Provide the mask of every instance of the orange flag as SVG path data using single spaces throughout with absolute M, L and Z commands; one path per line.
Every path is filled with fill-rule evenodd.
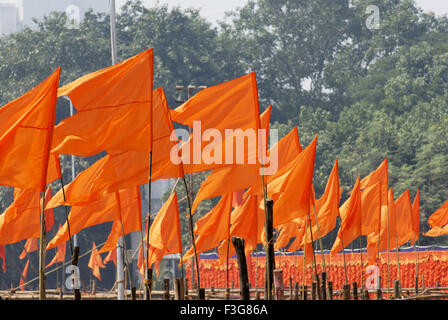
M 17 99 L 0 108 L 0 185 L 39 191 L 45 191 L 47 183 L 46 179 L 55 118 L 57 94 L 60 72 L 60 67 L 54 73 L 36 87 Z
M 52 229 L 52 228 L 54 225 L 54 210 L 52 209 L 46 209 L 44 212 L 44 214 L 46 229 L 47 232 Z M 52 196 L 51 188 L 49 186 L 45 194 L 45 203 L 47 203 L 51 200 Z
M 137 196 L 137 200 L 133 197 L 126 197 L 122 200 L 119 192 L 115 192 L 116 197 L 118 206 L 117 207 L 119 211 L 119 215 L 122 219 L 114 221 L 111 231 L 108 238 L 102 248 L 99 252 L 101 253 L 110 251 L 115 249 L 117 245 L 118 239 L 123 236 L 123 231 L 125 235 L 142 229 L 141 216 L 142 218 L 141 207 L 141 196 L 139 187 L 135 187 L 135 193 Z
M 95 242 L 93 242 L 93 249 L 91 253 L 88 265 L 89 268 L 92 269 L 92 274 L 99 280 L 101 280 L 100 268 L 105 268 L 105 266 L 103 263 L 101 256 L 98 252 Z
M 80 156 L 92 156 L 103 151 L 118 150 L 129 150 L 150 151 L 152 146 L 152 101 L 153 79 L 153 50 L 149 49 L 120 63 L 84 76 L 70 83 L 59 89 L 58 96 L 68 96 L 78 112 L 62 121 L 55 127 L 52 153 L 61 154 L 72 154 Z
M 38 238 L 40 237 L 40 218 L 42 205 L 41 202 L 40 192 L 30 189 L 26 190 L 14 189 L 14 202 L 6 209 L 4 213 L 0 215 L 0 244 L 15 243 L 25 239 Z M 53 224 L 52 215 L 46 209 L 45 214 L 46 230 L 49 231 Z
M 380 165 L 377 169 L 372 172 L 367 176 L 361 180 L 361 189 L 368 187 L 378 182 L 380 183 L 381 187 L 381 201 L 382 205 L 387 205 L 388 201 L 388 159 L 386 158 Z
M 232 207 L 232 193 L 223 196 L 215 207 L 197 221 L 194 232 L 197 236 L 195 240 L 196 250 L 198 254 L 212 249 L 218 247 L 222 240 L 229 239 L 230 233 L 230 219 Z M 194 256 L 194 249 L 193 246 L 183 255 L 183 262 Z
M 446 225 L 448 225 L 448 199 L 444 204 L 429 217 L 427 221 L 430 226 L 433 227 L 442 227 Z
M 164 204 L 157 214 L 150 229 L 149 238 L 149 250 L 148 263 L 151 267 L 155 262 L 157 265 L 164 256 L 169 254 L 182 253 L 181 231 L 180 226 L 180 216 L 178 207 L 177 192 L 173 192 L 169 199 Z M 158 271 L 158 266 L 155 267 Z
M 417 189 L 416 195 L 414 201 L 412 205 L 412 216 L 413 230 L 414 234 L 412 239 L 414 243 L 419 237 L 420 231 L 420 212 L 419 193 L 419 189 Z
M 223 195 L 224 194 L 246 189 L 247 188 L 256 185 L 261 185 L 260 164 L 245 164 L 243 165 L 230 165 L 225 167 L 214 169 L 208 177 L 203 181 L 194 201 L 192 207 L 192 213 L 195 212 L 200 202 L 204 200 Z M 261 128 L 268 131 L 271 111 L 271 106 L 269 106 L 267 110 L 260 116 Z
M 438 226 L 433 227 L 425 233 L 423 234 L 424 236 L 435 237 L 443 236 L 448 234 L 448 225 L 446 225 L 442 228 L 443 227 L 436 227 Z
M 65 262 L 66 250 L 66 243 L 62 243 L 64 244 L 60 244 L 57 248 L 56 254 L 55 255 L 48 265 L 45 267 L 47 268 L 57 263 L 63 263 Z
M 360 177 L 358 174 L 358 178 L 352 191 L 349 199 L 342 205 L 340 209 L 341 225 L 336 239 L 331 250 L 331 254 L 335 254 L 342 250 L 347 246 L 361 234 L 361 214 L 362 210 L 361 197 L 360 181 Z
M 26 264 L 23 270 L 20 280 L 19 284 L 20 288 L 21 291 L 25 291 L 25 286 L 24 286 L 27 276 L 28 269 L 29 267 L 29 263 L 30 263 L 29 259 L 28 259 Z
M 274 250 L 279 250 L 288 246 L 292 238 L 298 237 L 299 229 L 299 224 L 295 221 L 293 220 L 283 225 L 278 228 L 279 235 L 276 240 L 274 244 Z
M 244 200 L 243 204 L 235 209 L 231 214 L 231 219 L 230 236 L 236 236 L 244 239 L 245 243 L 245 251 L 248 253 L 252 252 L 257 246 L 258 243 L 265 243 L 264 239 L 262 236 L 262 232 L 264 228 L 265 219 L 263 210 L 258 207 L 261 199 L 259 196 L 250 195 Z M 227 238 L 221 244 L 218 249 L 220 263 L 226 262 L 227 252 Z M 232 244 L 229 245 L 229 258 L 235 254 L 235 250 Z
M 315 200 L 314 203 L 317 215 L 318 225 L 317 226 L 314 212 L 311 212 L 312 233 L 314 241 L 315 240 L 319 239 L 319 233 L 322 238 L 329 233 L 335 228 L 337 217 L 339 217 L 339 206 L 342 190 L 340 187 L 338 164 L 338 160 L 336 160 L 330 175 L 324 192 L 321 198 Z M 313 187 L 312 197 L 315 197 Z M 312 238 L 308 233 L 308 239 Z M 309 233 L 309 227 L 307 231 Z M 302 245 L 304 245 L 303 241 Z
M 28 239 L 25 244 L 24 249 L 19 257 L 21 259 L 23 259 L 30 253 L 38 250 L 38 243 L 36 238 L 32 239 Z
M 61 205 L 74 206 L 84 206 L 102 198 L 105 194 L 114 192 L 121 189 L 125 189 L 148 183 L 149 171 L 149 153 L 141 151 L 126 151 L 115 154 L 106 156 L 96 162 L 90 167 L 79 174 L 71 183 L 64 187 L 66 198 L 64 202 L 62 189 L 58 191 L 54 197 L 47 204 L 46 208 L 53 208 Z
M 298 155 L 287 172 L 268 183 L 267 188 L 268 193 L 279 194 L 278 200 L 274 201 L 273 216 L 273 223 L 274 227 L 284 224 L 294 219 L 307 215 L 310 211 L 310 202 L 316 150 L 317 134 L 315 139 Z
M 103 199 L 94 202 L 86 206 L 72 207 L 68 218 L 70 227 L 71 235 L 73 235 L 79 232 L 83 229 L 92 226 L 107 222 L 115 221 L 120 219 L 120 211 L 118 207 L 117 197 L 115 193 L 110 193 L 105 195 Z M 140 206 L 140 196 L 135 187 L 130 189 L 119 190 L 121 207 L 121 211 L 123 212 L 128 210 L 138 212 L 138 206 Z M 67 222 L 58 231 L 52 240 L 48 243 L 47 250 L 49 250 L 69 240 L 69 235 L 68 233 Z
M 2 269 L 5 274 L 6 272 L 6 264 L 5 253 L 5 249 L 4 245 L 0 245 L 0 259 L 4 260 L 3 261 Z
M 274 173 L 270 175 L 265 175 L 265 182 L 268 186 L 271 181 L 272 181 L 279 177 L 288 172 L 300 153 L 302 152 L 302 148 L 299 139 L 297 127 L 295 127 L 267 152 L 269 157 L 272 154 L 278 154 L 278 170 Z M 263 195 L 263 191 L 261 183 L 257 185 L 252 187 L 244 194 L 243 198 L 246 198 L 250 194 L 259 195 Z
M 409 190 L 406 190 L 394 203 L 395 208 L 396 230 L 396 242 L 398 242 L 398 247 L 410 240 L 413 240 L 414 236 L 412 213 L 412 206 L 410 197 Z
M 448 201 L 446 201 L 443 205 L 430 216 L 427 221 L 428 223 L 431 227 L 432 228 L 422 235 L 426 236 L 435 237 L 443 235 L 448 234 Z M 416 198 L 417 200 L 417 195 Z
M 177 146 L 178 141 L 172 141 L 171 135 L 174 131 L 174 128 L 171 117 L 170 110 L 165 94 L 162 88 L 157 88 L 153 94 L 153 146 L 151 174 L 151 181 L 155 181 L 159 179 L 176 178 L 183 177 L 183 167 L 179 164 L 174 164 L 171 160 L 170 156 L 171 150 Z M 149 166 L 149 162 L 147 162 L 147 166 Z
M 256 77 L 254 72 L 239 78 L 217 85 L 202 90 L 182 105 L 171 112 L 173 121 L 186 125 L 193 128 L 193 133 L 190 137 L 180 148 L 177 161 L 183 161 L 185 173 L 199 172 L 238 163 L 256 163 L 258 156 L 258 131 L 261 127 Z M 235 147 L 235 138 L 224 131 L 229 130 L 238 130 L 247 131 L 252 138 L 248 142 Z M 209 161 L 203 158 L 210 144 L 203 136 L 207 136 L 206 131 L 212 135 L 212 139 L 216 139 L 214 133 L 219 134 L 220 141 L 213 141 L 216 154 L 213 155 L 214 161 Z M 241 157 L 237 162 L 237 150 Z
M 383 205 L 381 209 L 381 220 L 380 224 L 381 228 L 379 238 L 377 233 L 373 233 L 367 237 L 368 243 L 373 244 L 370 246 L 378 248 L 379 245 L 379 251 L 389 250 L 390 251 L 396 247 L 396 231 L 395 227 L 396 225 L 395 202 L 394 204 L 393 188 L 391 187 L 388 194 L 388 205 L 386 206 Z
M 112 249 L 114 250 L 110 250 L 108 255 L 105 258 L 103 262 L 104 265 L 111 261 L 113 262 L 116 267 L 117 263 L 117 254 L 116 249 Z
M 62 205 L 73 205 L 77 206 L 86 205 L 101 198 L 104 193 L 114 192 L 114 191 L 148 183 L 150 157 L 148 151 L 123 151 L 110 154 L 97 161 L 90 167 L 79 174 L 74 181 L 67 185 L 64 189 L 66 196 L 66 200 L 64 201 L 63 193 L 61 189 L 47 205 L 47 208 L 53 208 Z M 182 166 L 171 163 L 170 154 L 170 150 L 176 143 L 170 140 L 170 134 L 174 130 L 170 115 L 168 106 L 165 95 L 162 89 L 156 89 L 153 95 L 153 152 L 151 172 L 151 182 L 160 179 L 183 177 Z

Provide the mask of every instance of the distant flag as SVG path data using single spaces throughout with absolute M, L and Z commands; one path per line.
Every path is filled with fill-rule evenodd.
M 20 280 L 19 284 L 21 292 L 25 290 L 25 286 L 24 286 L 27 276 L 27 274 L 30 262 L 29 259 L 28 259 L 26 264 L 23 270 Z
M 28 254 L 30 253 L 38 250 L 38 242 L 36 238 L 30 238 L 32 239 L 28 239 L 25 244 L 24 249 L 19 257 L 21 259 L 25 259 Z
M 88 266 L 92 271 L 92 274 L 99 280 L 101 280 L 100 268 L 105 268 L 105 266 L 103 263 L 101 256 L 98 252 L 95 242 L 93 242 L 92 250 L 89 261 Z

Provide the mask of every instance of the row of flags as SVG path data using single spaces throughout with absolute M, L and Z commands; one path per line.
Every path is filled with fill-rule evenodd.
M 393 190 L 388 181 L 388 164 L 387 159 L 374 171 L 362 179 L 358 177 L 348 199 L 340 206 L 341 192 L 337 159 L 322 196 L 318 199 L 314 193 L 313 180 L 318 135 L 303 149 L 296 127 L 267 150 L 272 106 L 260 114 L 255 72 L 202 90 L 178 108 L 170 109 L 163 88 L 153 89 L 153 48 L 115 65 L 89 74 L 59 88 L 60 68 L 41 83 L 21 97 L 0 108 L 0 185 L 14 187 L 14 201 L 0 217 L 0 245 L 40 238 L 41 193 L 46 192 L 44 216 L 48 220 L 57 206 L 70 206 L 71 210 L 66 222 L 46 245 L 47 250 L 65 245 L 70 236 L 85 228 L 107 222 L 114 222 L 105 245 L 99 250 L 94 246 L 90 265 L 96 277 L 104 265 L 99 254 L 107 252 L 111 261 L 119 237 L 137 231 L 143 232 L 140 186 L 159 179 L 182 178 L 187 174 L 210 171 L 210 175 L 203 181 L 191 208 L 193 214 L 203 200 L 221 197 L 217 205 L 197 221 L 194 231 L 196 245 L 183 254 L 177 193 L 173 192 L 160 210 L 141 244 L 138 267 L 144 273 L 144 251 L 149 266 L 159 263 L 165 254 L 182 253 L 182 263 L 198 253 L 217 248 L 221 261 L 235 252 L 229 242 L 230 236 L 239 236 L 245 239 L 247 253 L 254 250 L 259 242 L 265 244 L 264 227 L 265 197 L 274 199 L 273 225 L 280 232 L 274 248 L 284 248 L 294 239 L 288 250 L 312 251 L 312 242 L 324 236 L 335 228 L 337 217 L 341 220 L 337 238 L 331 251 L 334 255 L 360 236 L 367 236 L 368 264 L 375 264 L 378 251 L 389 250 L 409 241 L 415 242 L 419 237 L 420 220 L 418 191 L 412 204 L 408 190 L 395 200 Z M 49 184 L 58 180 L 62 183 L 59 155 L 66 154 L 84 157 L 96 155 L 105 151 L 106 155 L 82 172 L 70 183 L 51 196 Z M 234 137 L 224 134 L 229 130 L 253 130 L 258 136 L 254 145 L 244 144 L 243 159 L 239 159 Z M 78 112 L 55 125 L 56 101 L 62 95 L 69 98 Z M 429 221 L 433 228 L 428 234 L 441 234 L 448 223 L 447 210 L 441 208 Z M 184 142 L 174 135 L 174 122 L 194 129 L 200 121 L 199 133 L 195 132 Z M 218 132 L 224 139 L 210 149 L 209 140 L 201 139 L 204 132 Z M 276 171 L 261 175 L 271 155 L 276 155 Z M 213 155 L 214 161 L 196 161 L 204 152 Z M 47 231 L 53 222 L 46 221 Z M 173 153 L 180 161 L 173 161 Z

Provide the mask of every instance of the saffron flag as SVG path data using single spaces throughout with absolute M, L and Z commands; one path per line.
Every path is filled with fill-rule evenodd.
M 61 205 L 72 206 L 84 206 L 102 198 L 108 193 L 112 193 L 118 190 L 125 189 L 148 183 L 149 171 L 149 153 L 141 151 L 124 151 L 111 155 L 107 155 L 96 162 L 87 169 L 81 172 L 71 183 L 64 187 L 65 195 L 65 202 L 64 199 L 62 189 L 57 192 L 46 206 L 47 209 L 56 207 Z
M 261 184 L 260 164 L 242 164 L 240 165 L 229 165 L 225 167 L 214 169 L 208 177 L 203 181 L 194 201 L 192 207 L 192 213 L 194 213 L 201 201 L 222 195 L 228 193 L 243 190 L 252 186 Z M 260 117 L 261 128 L 266 130 L 268 133 L 271 110 L 271 105 Z
M 184 104 L 171 111 L 173 121 L 193 128 L 193 133 L 188 140 L 179 147 L 176 161 L 183 162 L 185 173 L 189 173 L 205 171 L 231 164 L 256 164 L 259 155 L 258 138 L 260 126 L 260 117 L 256 77 L 254 72 L 233 80 L 201 90 Z
M 174 131 L 174 128 L 171 117 L 170 110 L 165 94 L 162 88 L 157 88 L 153 94 L 153 140 L 151 174 L 151 181 L 155 181 L 159 179 L 176 178 L 183 177 L 183 169 L 181 164 L 174 164 L 170 156 L 172 148 L 176 148 L 178 141 L 171 139 L 171 136 Z M 147 166 L 149 166 L 149 162 L 147 162 Z
M 395 208 L 396 230 L 396 238 L 397 246 L 400 246 L 410 240 L 413 240 L 414 236 L 413 224 L 412 211 L 412 206 L 410 197 L 409 190 L 406 190 L 394 203 Z
M 101 256 L 98 252 L 95 242 L 93 242 L 92 250 L 89 261 L 88 266 L 92 271 L 92 274 L 99 280 L 101 280 L 100 268 L 105 268 L 105 266 L 103 263 Z
M 427 220 L 428 224 L 432 227 L 442 227 L 448 224 L 448 199 L 443 205 L 430 216 Z
M 299 223 L 296 223 L 298 222 L 293 220 L 281 226 L 278 229 L 279 235 L 276 240 L 274 244 L 274 250 L 280 250 L 280 249 L 288 247 L 292 238 L 298 237 L 299 229 Z
M 117 253 L 116 249 L 111 249 L 108 254 L 103 261 L 104 266 L 105 265 L 109 262 L 112 261 L 116 267 L 117 263 Z
M 115 192 L 119 214 L 120 219 L 114 221 L 111 231 L 108 238 L 99 252 L 101 253 L 110 251 L 116 248 L 117 243 L 119 238 L 125 235 L 142 229 L 141 216 L 142 218 L 141 203 L 141 196 L 139 187 L 135 187 L 135 195 L 137 195 L 137 199 L 133 198 L 125 198 L 123 204 L 119 192 Z
M 435 237 L 443 235 L 448 234 L 448 201 L 446 201 L 443 205 L 430 216 L 427 221 L 431 228 L 431 229 L 422 235 L 426 236 Z
M 387 250 L 390 251 L 396 247 L 396 223 L 395 206 L 393 192 L 393 188 L 391 187 L 388 193 L 388 205 L 382 205 L 381 212 L 380 233 L 371 233 L 367 238 L 368 246 L 368 251 L 371 247 L 371 252 L 375 251 L 375 252 Z
M 65 202 L 62 189 L 56 194 L 47 206 L 47 209 L 61 205 L 66 205 L 77 206 L 86 205 L 101 198 L 104 193 L 108 193 L 127 188 L 148 183 L 150 158 L 149 152 L 145 151 L 118 151 L 107 155 L 82 172 L 69 184 L 65 188 Z M 151 182 L 160 179 L 183 177 L 182 165 L 174 165 L 170 158 L 170 149 L 176 145 L 176 142 L 170 140 L 170 136 L 174 129 L 170 116 L 169 109 L 163 89 L 156 89 L 153 94 L 153 150 L 151 172 Z
M 361 180 L 361 188 L 363 189 L 374 184 L 378 182 L 380 183 L 381 193 L 381 201 L 382 205 L 387 205 L 388 201 L 388 159 L 386 158 L 380 165 L 377 169 L 372 172 L 367 176 Z
M 24 268 L 20 279 L 19 286 L 21 291 L 25 291 L 25 283 L 27 276 L 29 266 L 30 262 L 29 259 L 28 259 L 26 264 Z
M 419 238 L 420 230 L 420 212 L 419 193 L 419 189 L 417 189 L 416 195 L 414 199 L 414 201 L 412 205 L 412 215 L 413 231 L 414 233 L 413 238 L 413 242 L 414 242 Z
M 336 225 L 336 221 L 339 216 L 339 204 L 342 192 L 340 185 L 339 179 L 338 160 L 336 160 L 327 182 L 325 190 L 321 198 L 315 200 L 314 189 L 312 187 L 311 204 L 313 207 L 310 214 L 311 220 L 311 229 L 313 239 L 316 240 L 326 235 L 334 229 Z M 306 242 L 302 242 L 301 249 L 305 243 Z M 308 239 L 312 238 L 308 233 Z M 314 207 L 316 211 L 314 215 Z M 317 224 L 316 221 L 316 214 L 317 216 Z M 309 234 L 309 229 L 306 230 Z
M 438 226 L 433 227 L 425 233 L 423 234 L 424 236 L 433 237 L 437 237 L 441 236 L 446 235 L 448 234 L 448 225 L 443 226 L 445 227 L 436 227 Z
M 40 237 L 40 220 L 42 207 L 40 193 L 41 192 L 30 189 L 26 190 L 14 189 L 14 202 L 6 209 L 4 213 L 0 215 L 0 244 L 16 243 L 25 239 L 38 238 Z M 45 220 L 47 233 L 52 228 L 54 221 L 52 213 L 45 209 Z
M 177 253 L 181 253 L 182 251 L 181 233 L 180 224 L 180 219 L 177 196 L 177 192 L 173 192 L 169 199 L 164 204 L 157 214 L 150 229 L 149 238 L 149 248 L 148 265 L 151 266 L 156 263 L 156 268 L 158 271 L 158 264 L 165 255 Z
M 361 234 L 361 198 L 360 177 L 358 174 L 358 178 L 352 191 L 349 199 L 342 205 L 340 209 L 341 225 L 336 239 L 331 250 L 331 254 L 333 255 L 342 250 L 347 246 Z
M 28 239 L 25 244 L 24 249 L 19 257 L 21 259 L 25 259 L 28 254 L 30 253 L 38 250 L 38 246 L 37 239 L 35 238 L 31 239 Z
M 152 147 L 152 102 L 153 80 L 153 50 L 149 49 L 120 63 L 84 76 L 70 83 L 59 89 L 58 96 L 68 96 L 78 112 L 62 121 L 55 127 L 52 152 L 58 154 L 72 154 L 80 156 L 92 156 L 103 151 L 120 150 L 150 151 Z
M 118 206 L 117 198 L 115 193 L 109 193 L 104 196 L 103 199 L 96 201 L 86 206 L 78 206 L 72 207 L 68 218 L 71 234 L 72 236 L 85 228 L 103 223 L 115 221 L 120 219 L 120 210 Z M 119 190 L 121 209 L 122 212 L 129 210 L 129 212 L 138 212 L 138 206 L 140 206 L 140 196 L 135 187 L 130 189 Z M 47 251 L 69 240 L 69 236 L 67 224 L 67 221 L 47 245 Z
M 54 127 L 58 86 L 60 74 L 60 67 L 52 75 L 22 96 L 0 108 L 0 185 L 24 189 L 29 189 L 37 191 L 45 191 L 47 183 L 47 173 Z
M 249 195 L 244 201 L 242 205 L 236 208 L 231 212 L 231 219 L 230 236 L 236 236 L 244 239 L 245 243 L 245 252 L 249 253 L 256 249 L 259 242 L 265 244 L 265 240 L 262 236 L 265 222 L 264 211 L 259 206 L 261 197 L 254 195 Z M 226 260 L 228 239 L 226 238 L 220 245 L 218 248 L 219 261 L 222 263 Z M 235 252 L 233 245 L 229 245 L 229 257 L 233 256 Z
M 215 207 L 197 221 L 195 227 L 194 232 L 197 236 L 195 241 L 196 251 L 198 254 L 209 250 L 218 247 L 222 240 L 230 239 L 230 219 L 232 208 L 232 193 L 223 196 Z M 194 249 L 193 246 L 183 255 L 183 262 L 194 256 Z
M 273 223 L 274 227 L 284 224 L 294 219 L 307 215 L 310 211 L 310 202 L 316 150 L 317 134 L 315 138 L 297 157 L 288 171 L 272 181 L 267 186 L 268 193 L 278 194 L 281 193 L 277 201 L 274 201 L 273 215 Z
M 63 263 L 65 262 L 66 250 L 66 243 L 64 243 L 57 246 L 56 253 L 52 260 L 50 262 L 46 267 L 47 268 L 57 263 Z

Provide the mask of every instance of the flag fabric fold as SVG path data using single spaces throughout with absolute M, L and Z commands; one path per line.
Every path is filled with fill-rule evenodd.
M 37 191 L 45 191 L 47 183 L 47 173 L 55 119 L 57 95 L 60 73 L 59 67 L 52 75 L 22 96 L 0 108 L 0 185 L 24 189 L 29 189 Z
M 84 76 L 58 89 L 58 96 L 68 96 L 78 112 L 62 121 L 55 128 L 52 149 L 52 153 L 61 154 L 71 154 L 81 156 L 91 156 L 104 151 L 119 150 L 150 151 L 152 147 L 152 102 L 153 80 L 153 50 L 149 49 L 120 63 Z

